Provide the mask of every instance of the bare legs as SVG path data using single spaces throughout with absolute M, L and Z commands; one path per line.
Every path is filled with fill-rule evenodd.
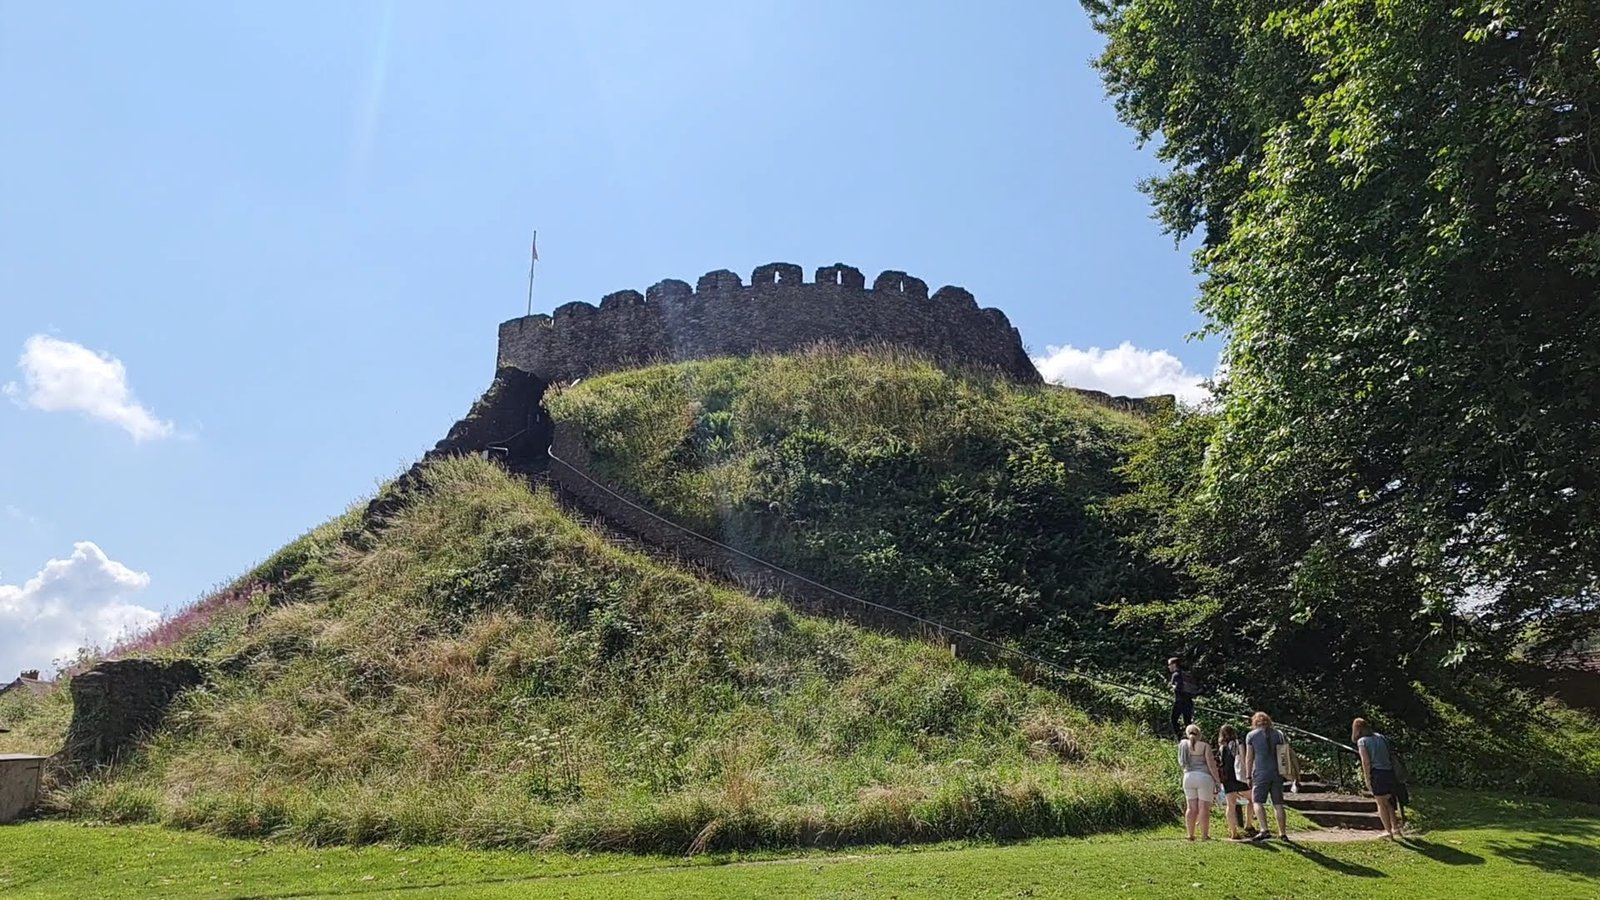
M 1210 840 L 1211 810 L 1212 803 L 1203 800 L 1190 799 L 1186 800 L 1185 818 L 1187 839 L 1191 841 L 1195 840 L 1197 824 L 1201 835 L 1201 840 Z
M 1395 822 L 1396 818 L 1392 795 L 1374 796 L 1377 811 L 1383 826 L 1386 836 L 1391 837 L 1397 836 L 1398 832 Z
M 1247 836 L 1255 831 L 1255 819 L 1252 806 L 1249 800 L 1248 792 L 1233 792 L 1226 795 L 1226 807 L 1225 811 L 1230 833 L 1230 839 L 1237 840 L 1240 836 L 1241 826 Z
M 1287 839 L 1286 810 L 1282 804 L 1275 802 L 1273 806 L 1276 818 L 1279 836 Z M 1259 818 L 1261 829 L 1260 834 L 1266 834 L 1268 821 L 1266 814 L 1266 803 L 1253 803 L 1255 815 Z

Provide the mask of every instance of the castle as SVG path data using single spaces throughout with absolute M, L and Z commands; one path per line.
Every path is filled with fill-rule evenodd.
M 552 313 L 514 318 L 500 324 L 496 376 L 490 387 L 423 460 L 463 453 L 494 453 L 512 463 L 542 460 L 555 432 L 541 404 L 546 388 L 587 377 L 665 362 L 793 351 L 820 343 L 858 347 L 888 345 L 916 351 L 945 366 L 996 373 L 1024 384 L 1044 385 L 1010 320 L 998 309 L 980 308 L 966 289 L 948 285 L 930 294 L 925 282 L 902 271 L 883 271 L 868 289 L 861 270 L 842 264 L 820 267 L 808 284 L 799 265 L 772 262 L 755 268 L 748 286 L 731 270 L 716 270 L 703 275 L 693 287 L 677 278 L 660 281 L 643 293 L 629 289 L 605 295 L 598 306 L 583 302 L 566 303 Z M 1062 388 L 1116 408 L 1149 415 L 1173 404 L 1170 396 L 1143 398 L 1113 397 L 1092 389 Z
M 842 264 L 817 268 L 813 282 L 805 283 L 801 267 L 786 262 L 757 266 L 747 287 L 732 270 L 715 270 L 702 276 L 695 287 L 676 279 L 661 280 L 643 294 L 629 289 L 605 295 L 598 307 L 579 301 L 557 307 L 552 315 L 532 315 L 510 320 L 499 326 L 498 368 L 517 368 L 549 384 L 660 362 L 792 351 L 821 342 L 843 345 L 892 345 L 918 351 L 945 365 L 993 370 L 1024 383 L 1037 384 L 1043 381 L 1024 349 L 1019 334 L 999 309 L 979 308 L 971 293 L 960 287 L 944 286 L 930 296 L 925 281 L 899 271 L 883 271 L 868 290 L 861 270 Z

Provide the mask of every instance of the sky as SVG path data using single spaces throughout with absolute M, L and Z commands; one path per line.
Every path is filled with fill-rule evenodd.
M 0 684 L 25 667 L 49 671 L 84 645 L 104 646 L 179 609 L 373 491 L 435 443 L 492 379 L 497 323 L 525 312 L 530 230 L 540 231 L 534 311 L 726 267 L 744 274 L 769 261 L 907 272 L 937 286 L 958 284 L 1006 312 L 1050 380 L 1130 395 L 1175 392 L 1192 398 L 1217 361 L 1216 343 L 1185 340 L 1200 324 L 1188 251 L 1161 232 L 1136 184 L 1160 168 L 1116 117 L 1089 62 L 1101 44 L 1077 3 L 621 2 L 435 2 L 55 4 L 0 0 L 0 459 Z

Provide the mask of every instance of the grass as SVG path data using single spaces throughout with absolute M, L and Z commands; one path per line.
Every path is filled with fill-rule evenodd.
M 1028 841 L 1006 845 L 965 842 L 922 849 L 875 847 L 843 854 L 714 854 L 693 858 L 608 854 L 526 853 L 385 847 L 318 849 L 226 839 L 149 827 L 96 827 L 52 821 L 0 828 L 0 893 L 17 898 L 94 897 L 109 900 L 178 895 L 195 898 L 397 896 L 431 893 L 466 898 L 549 896 L 576 898 L 651 897 L 1142 897 L 1321 897 L 1353 894 L 1421 900 L 1478 896 L 1594 897 L 1600 890 L 1600 807 L 1445 791 L 1424 799 L 1425 831 L 1401 845 L 1378 842 L 1250 846 L 1185 844 L 1173 827 L 1116 836 Z
M 1168 821 L 1176 811 L 1172 752 L 1129 721 L 1095 719 L 1058 695 L 951 657 L 947 649 L 796 615 L 783 606 L 718 588 L 611 545 L 566 516 L 551 499 L 478 459 L 436 463 L 384 530 L 346 544 L 326 538 L 351 526 L 337 519 L 247 575 L 248 599 L 215 604 L 219 614 L 183 634 L 177 646 L 213 665 L 213 683 L 189 694 L 160 734 L 130 764 L 55 792 L 50 807 L 75 818 L 118 823 L 157 823 L 231 836 L 270 837 L 312 845 L 396 842 L 523 849 L 552 848 L 674 852 L 1094 833 Z
M 951 373 L 920 357 L 890 350 L 850 351 L 821 347 L 791 355 L 689 362 L 605 375 L 553 393 L 545 399 L 554 419 L 585 443 L 597 473 L 684 523 L 838 587 L 995 637 L 1010 638 L 1095 669 L 1151 672 L 1151 659 L 1167 656 L 1167 648 L 1151 650 L 1150 636 L 1112 626 L 1109 605 L 1152 589 L 1162 574 L 1137 560 L 1105 506 L 1129 487 L 1118 472 L 1129 445 L 1147 427 L 1144 420 L 1057 388 L 1022 386 L 991 375 Z
M 16 691 L 0 696 L 0 723 L 9 729 L 9 733 L 0 733 L 0 753 L 19 753 L 50 756 L 60 749 L 71 717 L 72 709 L 69 695 L 64 684 L 42 696 L 26 691 Z

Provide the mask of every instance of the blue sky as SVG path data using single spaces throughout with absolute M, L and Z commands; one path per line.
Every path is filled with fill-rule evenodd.
M 903 269 L 936 286 L 953 282 L 1007 312 L 1037 357 L 1063 346 L 1047 366 L 1053 378 L 1120 392 L 1179 388 L 1214 367 L 1216 346 L 1184 341 L 1198 325 L 1189 257 L 1160 232 L 1135 184 L 1158 166 L 1117 121 L 1088 62 L 1100 44 L 1076 3 L 919 4 L 688 2 L 45 4 L 0 0 L 0 386 L 0 679 L 186 603 L 375 488 L 436 442 L 491 380 L 497 322 L 523 312 L 529 229 L 541 232 L 536 309 L 723 267 L 744 273 L 766 261 Z

